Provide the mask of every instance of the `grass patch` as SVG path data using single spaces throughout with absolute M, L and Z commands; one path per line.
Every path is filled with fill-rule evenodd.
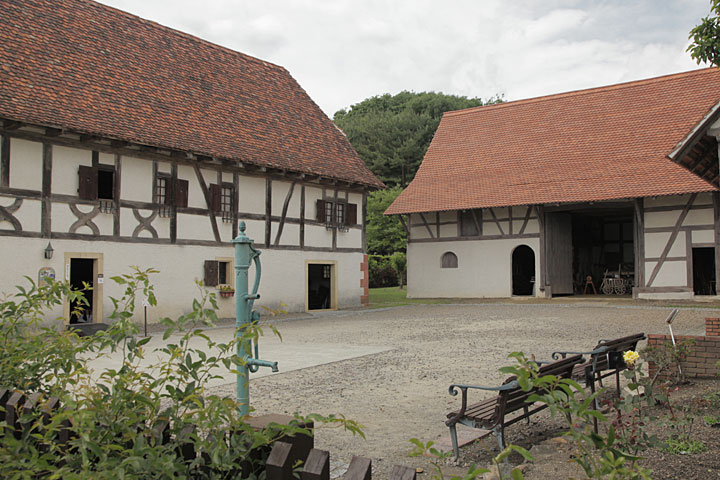
M 406 297 L 407 291 L 405 288 L 401 289 L 397 287 L 387 287 L 383 288 L 375 288 L 369 289 L 369 296 L 370 308 L 382 308 L 418 304 L 444 304 L 451 303 L 452 299 L 410 299 Z
M 703 442 L 698 440 L 693 440 L 686 438 L 670 438 L 665 443 L 663 450 L 671 454 L 680 455 L 695 454 L 704 452 L 707 448 Z

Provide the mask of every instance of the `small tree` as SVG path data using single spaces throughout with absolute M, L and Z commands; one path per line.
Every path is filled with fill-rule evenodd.
M 405 252 L 395 252 L 390 257 L 392 265 L 397 273 L 398 277 L 398 281 L 400 289 L 402 289 L 406 282 L 405 282 L 407 270 L 407 258 Z
M 720 0 L 711 0 L 711 12 L 714 16 L 709 15 L 701 20 L 701 23 L 691 30 L 689 37 L 692 41 L 691 45 L 687 49 L 690 53 L 691 57 L 699 63 L 706 62 L 716 66 L 720 66 Z

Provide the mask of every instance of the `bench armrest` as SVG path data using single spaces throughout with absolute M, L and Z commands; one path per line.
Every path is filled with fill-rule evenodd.
M 565 351 L 561 351 L 553 352 L 551 356 L 554 360 L 558 360 L 561 358 L 566 358 L 567 355 L 596 355 L 601 354 L 606 352 L 610 348 L 602 346 L 598 348 L 591 351 L 581 352 Z
M 451 395 L 456 396 L 458 392 L 458 388 L 462 393 L 462 398 L 461 407 L 457 414 L 447 420 L 446 425 L 451 426 L 457 423 L 464 416 L 467 406 L 467 393 L 468 389 L 476 389 L 488 391 L 498 391 L 498 392 L 520 388 L 517 381 L 514 380 L 499 387 L 488 387 L 472 385 L 454 384 L 450 385 L 448 390 Z

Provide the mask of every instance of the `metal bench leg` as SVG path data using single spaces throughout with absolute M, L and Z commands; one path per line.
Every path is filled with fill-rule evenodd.
M 458 460 L 459 458 L 459 449 L 457 436 L 456 425 L 454 424 L 449 427 L 450 431 L 451 442 L 455 459 Z
M 504 427 L 500 424 L 493 427 L 493 431 L 496 435 L 500 451 L 503 451 L 505 447 L 504 432 Z
M 524 414 L 526 418 L 526 424 L 528 425 L 530 424 L 529 411 L 528 407 L 524 407 L 523 410 L 524 410 Z
M 616 370 L 616 395 L 619 399 L 620 395 L 620 374 L 619 370 Z

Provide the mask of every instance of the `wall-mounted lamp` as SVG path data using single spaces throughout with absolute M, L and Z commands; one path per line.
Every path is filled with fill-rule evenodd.
M 54 250 L 50 242 L 49 242 L 45 250 L 44 251 L 44 257 L 47 259 L 51 259 L 53 255 Z

